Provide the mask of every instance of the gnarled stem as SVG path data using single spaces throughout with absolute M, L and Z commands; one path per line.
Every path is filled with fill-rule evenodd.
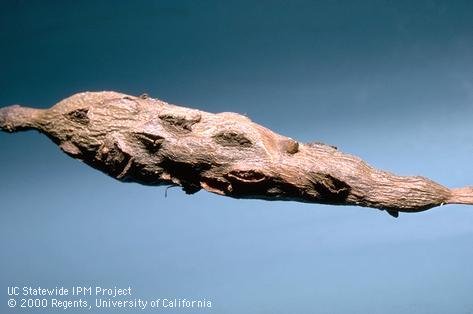
M 320 143 L 301 143 L 281 135 L 253 122 L 245 116 L 234 113 L 213 114 L 202 111 L 173 105 L 145 96 L 136 97 L 114 92 L 87 92 L 74 95 L 45 110 L 13 106 L 0 109 L 0 128 L 9 132 L 31 129 L 36 129 L 50 137 L 66 153 L 122 181 L 132 181 L 150 185 L 180 185 L 187 193 L 192 194 L 202 189 L 222 195 L 238 198 L 256 198 L 270 200 L 285 200 L 342 205 L 357 205 L 382 209 L 397 217 L 398 212 L 417 212 L 448 203 L 473 204 L 473 188 L 449 189 L 426 178 L 415 176 L 399 176 L 373 168 L 357 157 L 343 153 L 331 146 Z

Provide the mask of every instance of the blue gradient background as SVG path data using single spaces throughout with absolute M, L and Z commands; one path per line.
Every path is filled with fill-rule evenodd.
M 473 1 L 55 1 L 2 1 L 0 13 L 0 105 L 19 104 L 45 108 L 78 91 L 114 90 L 136 95 L 146 92 L 158 98 L 212 112 L 232 111 L 246 114 L 255 121 L 300 141 L 321 141 L 338 146 L 343 151 L 360 156 L 374 166 L 405 175 L 423 175 L 453 188 L 473 184 Z M 0 195 L 1 277 L 0 312 L 13 312 L 6 306 L 8 285 L 39 285 L 47 287 L 81 285 L 132 286 L 136 298 L 206 298 L 213 301 L 213 310 L 172 310 L 179 313 L 473 313 L 473 207 L 451 205 L 417 214 L 402 214 L 398 220 L 374 209 L 249 200 L 235 200 L 201 192 L 189 197 L 179 189 L 157 188 L 120 183 L 63 154 L 50 140 L 36 132 L 0 135 Z

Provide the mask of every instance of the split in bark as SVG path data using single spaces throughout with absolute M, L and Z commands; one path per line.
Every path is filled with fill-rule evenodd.
M 255 198 L 269 200 L 284 200 L 341 205 L 356 205 L 383 209 L 396 218 L 399 212 L 417 212 L 445 204 L 473 204 L 473 187 L 449 189 L 426 178 L 418 176 L 399 176 L 373 168 L 357 157 L 340 152 L 335 147 L 316 142 L 305 144 L 275 133 L 242 115 L 227 112 L 215 114 L 177 106 L 144 95 L 136 97 L 114 92 L 87 92 L 74 95 L 60 102 L 49 109 L 33 109 L 16 105 L 0 109 L 0 129 L 9 132 L 36 129 L 50 137 L 64 152 L 122 181 L 131 181 L 149 185 L 180 185 L 186 193 L 191 194 L 203 189 L 215 193 L 236 198 Z

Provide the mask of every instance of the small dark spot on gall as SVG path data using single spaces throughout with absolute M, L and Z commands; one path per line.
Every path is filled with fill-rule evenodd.
M 164 141 L 163 137 L 158 135 L 144 132 L 140 132 L 134 134 L 137 139 L 151 152 L 153 153 L 159 150 Z
M 245 147 L 249 147 L 252 146 L 252 143 L 250 139 L 249 139 L 244 135 L 238 132 L 234 131 L 222 131 L 213 136 L 214 140 L 219 144 L 223 146 Z
M 69 120 L 73 121 L 80 124 L 87 125 L 90 121 L 90 120 L 87 114 L 88 114 L 88 108 L 80 108 L 82 109 L 77 109 L 67 113 L 66 116 Z

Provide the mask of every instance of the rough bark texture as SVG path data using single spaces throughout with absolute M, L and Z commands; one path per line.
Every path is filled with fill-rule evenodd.
M 449 189 L 426 178 L 418 176 L 399 176 L 373 168 L 357 157 L 340 152 L 334 147 L 320 143 L 300 143 L 290 138 L 277 134 L 242 115 L 227 112 L 215 114 L 172 105 L 145 95 L 136 97 L 114 92 L 86 92 L 71 96 L 47 110 L 21 107 L 17 105 L 0 109 L 0 128 L 8 132 L 36 129 L 50 137 L 64 152 L 122 181 L 132 181 L 150 185 L 180 185 L 186 193 L 191 194 L 203 189 L 217 194 L 239 198 L 256 198 L 270 200 L 284 200 L 343 205 L 357 205 L 382 209 L 397 217 L 398 212 L 417 212 L 445 204 L 473 204 L 473 188 Z

